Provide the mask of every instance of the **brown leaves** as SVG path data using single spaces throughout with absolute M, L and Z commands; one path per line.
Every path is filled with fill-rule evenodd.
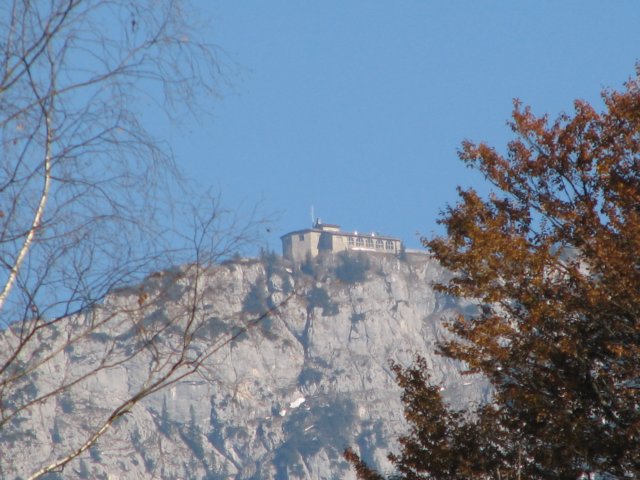
M 465 362 L 471 371 L 480 371 L 494 384 L 494 403 L 468 416 L 448 410 L 420 358 L 407 370 L 394 365 L 412 432 L 401 439 L 402 454 L 390 457 L 403 478 L 574 478 L 595 473 L 619 477 L 640 477 L 640 145 L 640 77 L 629 81 L 624 92 L 604 92 L 605 112 L 598 112 L 585 101 L 575 101 L 573 114 L 562 114 L 552 123 L 547 116 L 538 117 L 516 100 L 511 127 L 517 137 L 508 144 L 506 156 L 485 144 L 465 141 L 458 156 L 467 164 L 480 170 L 496 191 L 484 199 L 474 189 L 459 190 L 460 202 L 447 208 L 439 222 L 446 227 L 446 236 L 422 241 L 454 276 L 439 290 L 477 300 L 484 308 L 473 318 L 461 317 L 448 326 L 457 338 L 440 345 L 440 354 Z
M 573 116 L 562 115 L 551 124 L 546 117 L 536 117 L 516 101 L 512 127 L 518 138 L 510 143 L 506 158 L 485 145 L 464 144 L 461 157 L 479 168 L 500 193 L 483 200 L 473 191 L 460 191 L 461 203 L 450 209 L 441 221 L 447 228 L 447 237 L 425 242 L 444 265 L 459 273 L 449 286 L 451 292 L 500 305 L 498 316 L 484 314 L 474 319 L 461 319 L 451 327 L 461 340 L 443 345 L 442 353 L 466 362 L 492 380 L 505 425 L 525 438 L 532 476 L 545 476 L 544 472 L 576 472 L 576 465 L 617 474 L 640 471 L 640 443 L 628 444 L 619 439 L 639 438 L 615 419 L 633 417 L 626 425 L 638 426 L 640 393 L 627 387 L 637 381 L 640 370 L 640 207 L 640 91 L 637 81 L 631 81 L 626 92 L 604 95 L 608 111 L 600 114 L 584 101 L 575 101 Z M 583 449 L 557 448 L 557 438 L 585 442 Z M 626 461 L 620 461 L 619 448 L 627 452 Z M 609 385 L 606 389 L 593 387 L 597 384 Z

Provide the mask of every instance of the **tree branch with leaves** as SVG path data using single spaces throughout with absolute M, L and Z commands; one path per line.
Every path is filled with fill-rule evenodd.
M 503 155 L 484 143 L 464 142 L 459 156 L 464 163 L 482 172 L 494 190 L 485 198 L 472 189 L 459 190 L 460 202 L 446 209 L 440 220 L 447 234 L 423 241 L 439 261 L 454 274 L 450 283 L 437 287 L 450 295 L 478 299 L 478 315 L 462 316 L 448 326 L 456 338 L 440 343 L 440 354 L 466 363 L 469 372 L 483 373 L 495 389 L 491 403 L 460 417 L 442 407 L 442 399 L 430 382 L 424 362 L 395 372 L 404 391 L 405 415 L 412 429 L 401 441 L 401 454 L 390 457 L 403 478 L 526 478 L 549 479 L 604 475 L 608 478 L 632 478 L 640 474 L 640 77 L 628 80 L 623 91 L 605 91 L 602 96 L 605 111 L 599 112 L 584 101 L 576 101 L 573 115 L 561 114 L 554 122 L 516 101 L 510 126 L 515 136 Z M 447 420 L 440 431 L 433 431 L 441 417 Z M 473 462 L 475 470 L 468 470 L 468 459 L 485 459 Z

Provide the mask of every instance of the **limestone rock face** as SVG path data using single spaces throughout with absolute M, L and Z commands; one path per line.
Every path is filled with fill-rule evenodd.
M 171 284 L 163 304 L 143 321 L 159 321 L 176 315 L 194 287 L 198 290 L 197 316 L 201 325 L 196 334 L 193 349 L 205 351 L 219 344 L 201 371 L 155 394 L 121 418 L 104 438 L 60 472 L 46 478 L 171 479 L 313 479 L 356 478 L 341 453 L 349 445 L 370 463 L 387 472 L 390 468 L 385 454 L 396 447 L 395 438 L 406 430 L 398 388 L 389 367 L 389 360 L 409 365 L 418 353 L 426 358 L 435 381 L 441 383 L 445 398 L 458 407 L 485 400 L 489 390 L 482 378 L 460 374 L 461 366 L 435 354 L 436 343 L 449 335 L 442 323 L 456 314 L 474 311 L 474 303 L 451 299 L 433 290 L 433 283 L 445 280 L 447 273 L 427 255 L 410 254 L 405 258 L 382 254 L 363 254 L 349 256 L 324 255 L 298 266 L 271 255 L 261 260 L 240 260 L 217 266 L 199 275 L 197 287 L 192 275 L 160 275 L 148 279 L 142 287 L 150 293 L 164 281 Z M 143 382 L 150 368 L 149 356 L 142 355 L 100 371 L 55 400 L 32 405 L 0 432 L 0 478 L 25 477 L 86 437 L 93 419 L 98 419 Z M 32 379 L 34 391 L 41 391 L 70 375 L 96 366 L 111 338 L 119 335 L 125 343 L 127 335 L 113 328 L 94 332 L 86 341 L 62 350 L 45 365 L 49 374 Z M 87 318 L 76 318 L 60 324 L 56 334 L 42 340 L 53 352 L 74 332 L 74 322 L 88 322 Z M 136 288 L 112 293 L 105 303 L 104 310 L 136 303 Z M 293 293 L 290 300 L 244 333 L 240 329 Z

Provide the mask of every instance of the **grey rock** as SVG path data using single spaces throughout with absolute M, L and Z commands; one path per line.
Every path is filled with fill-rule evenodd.
M 193 351 L 223 345 L 209 358 L 201 374 L 195 374 L 150 397 L 123 418 L 93 448 L 65 468 L 63 478 L 160 478 L 309 479 L 356 478 L 341 454 L 348 445 L 357 451 L 364 459 L 385 472 L 391 468 L 385 454 L 397 447 L 396 438 L 406 430 L 398 388 L 389 367 L 390 360 L 409 366 L 417 354 L 424 356 L 446 399 L 457 408 L 487 400 L 488 387 L 483 378 L 461 374 L 461 366 L 435 354 L 436 343 L 450 336 L 442 322 L 461 312 L 473 312 L 473 301 L 454 300 L 432 290 L 433 283 L 445 280 L 448 274 L 428 255 L 408 254 L 406 261 L 386 254 L 368 254 L 368 268 L 363 282 L 344 282 L 335 273 L 341 257 L 323 254 L 314 262 L 312 276 L 281 259 L 268 264 L 250 259 L 212 267 L 197 279 L 202 296 L 197 309 L 202 327 L 197 332 Z M 98 371 L 57 399 L 32 405 L 9 427 L 0 430 L 0 476 L 7 478 L 22 477 L 86 438 L 94 420 L 106 414 L 145 380 L 150 369 L 150 356 L 141 354 L 122 364 Z M 47 374 L 31 379 L 38 392 L 95 367 L 115 337 L 126 341 L 125 321 L 118 327 L 100 330 L 45 362 Z M 151 325 L 179 315 L 194 285 L 194 276 L 185 269 L 154 276 L 141 285 L 146 293 L 165 288 L 169 292 L 156 310 L 141 320 Z M 135 304 L 139 287 L 112 293 L 97 316 Z M 70 318 L 41 343 L 53 351 L 62 345 L 78 324 L 90 318 Z M 223 343 L 267 309 L 279 304 L 292 292 L 296 293 L 286 304 L 231 342 Z

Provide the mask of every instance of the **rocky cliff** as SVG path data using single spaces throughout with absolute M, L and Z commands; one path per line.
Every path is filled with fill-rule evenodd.
M 446 276 L 441 267 L 426 255 L 410 254 L 402 259 L 385 253 L 347 256 L 325 255 L 295 266 L 272 254 L 260 260 L 236 260 L 199 273 L 197 288 L 201 295 L 196 306 L 201 325 L 195 332 L 193 351 L 213 351 L 199 372 L 155 394 L 118 420 L 110 432 L 61 472 L 49 474 L 47 478 L 160 478 L 311 479 L 356 478 L 340 454 L 349 445 L 369 462 L 384 470 L 390 467 L 384 455 L 395 446 L 394 439 L 405 430 L 399 392 L 389 368 L 389 360 L 408 365 L 417 353 L 426 357 L 435 381 L 440 382 L 446 398 L 454 404 L 481 401 L 486 395 L 486 383 L 474 376 L 461 376 L 458 365 L 434 354 L 436 342 L 448 336 L 442 324 L 450 316 L 475 308 L 470 302 L 456 301 L 434 291 L 432 285 Z M 45 373 L 31 378 L 31 392 L 43 391 L 48 385 L 93 369 L 97 372 L 53 400 L 34 404 L 0 431 L 0 477 L 25 477 L 85 436 L 92 422 L 145 381 L 150 357 L 143 355 L 99 369 L 94 368 L 115 340 L 127 342 L 127 332 L 113 327 L 96 328 L 84 341 L 62 348 L 74 330 L 74 322 L 89 322 L 86 316 L 61 323 L 55 333 L 43 339 L 46 349 L 60 353 L 49 358 Z M 162 303 L 142 320 L 152 323 L 172 316 L 193 290 L 196 279 L 186 269 L 150 276 L 141 287 L 114 292 L 104 304 L 104 311 L 141 302 L 141 290 L 150 295 L 162 285 L 170 284 Z M 292 295 L 288 302 L 245 332 L 240 328 Z

